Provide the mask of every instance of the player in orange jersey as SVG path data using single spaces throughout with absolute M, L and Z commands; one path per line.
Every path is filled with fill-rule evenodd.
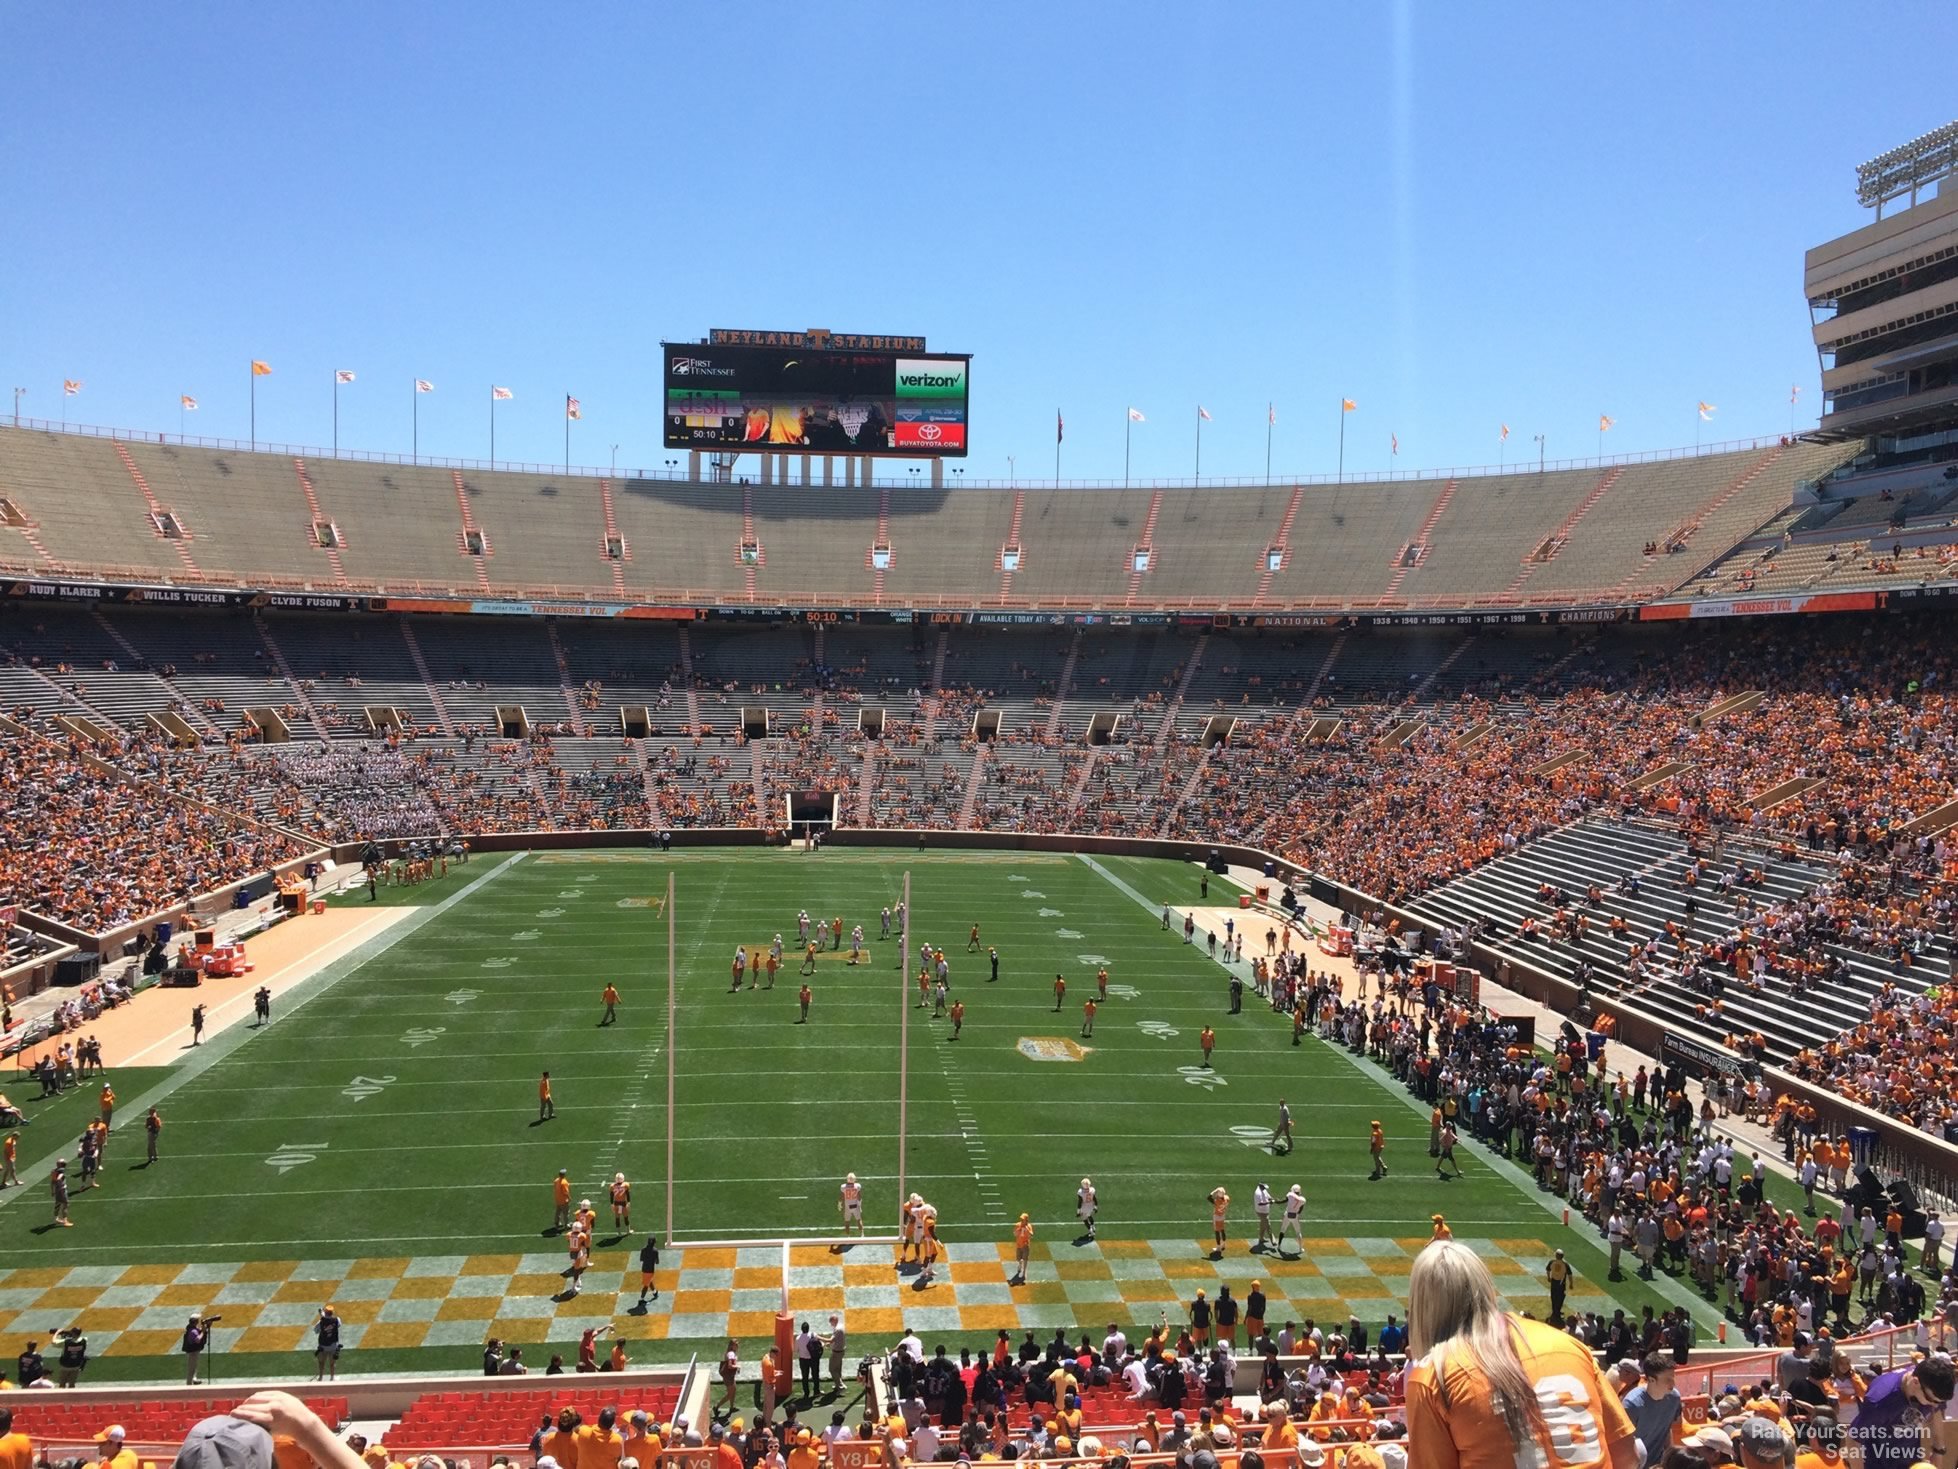
M 954 1040 L 959 1040 L 965 1012 L 965 1008 L 962 1000 L 956 1000 L 952 1003 L 949 1014 L 952 1024 L 952 1033 L 949 1039 Z
M 1034 1231 L 1029 1215 L 1022 1212 L 1014 1228 L 1014 1241 L 1016 1268 L 1014 1276 L 1008 1281 L 1009 1285 L 1025 1284 L 1026 1280 Z
M 1370 1124 L 1370 1134 L 1369 1149 L 1371 1155 L 1373 1170 L 1369 1178 L 1376 1180 L 1387 1176 L 1388 1170 L 1384 1160 L 1385 1138 L 1381 1123 L 1374 1119 Z
M 1054 980 L 1053 987 L 1055 998 L 1054 1013 L 1059 1013 L 1062 1007 L 1067 987 L 1066 980 L 1062 974 L 1057 973 Z

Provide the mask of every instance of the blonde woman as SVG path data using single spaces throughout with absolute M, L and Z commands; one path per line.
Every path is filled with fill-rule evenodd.
M 1410 1462 L 1435 1469 L 1636 1469 L 1642 1457 L 1628 1415 L 1598 1374 L 1592 1355 L 1578 1342 L 1546 1324 L 1503 1312 L 1488 1268 L 1470 1248 L 1449 1238 L 1427 1244 L 1411 1267 L 1409 1300 L 1408 1447 Z

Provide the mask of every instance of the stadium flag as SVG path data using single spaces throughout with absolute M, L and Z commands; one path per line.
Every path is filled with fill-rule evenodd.
M 271 375 L 272 369 L 267 361 L 255 359 L 251 361 L 251 372 L 253 376 Z
M 435 389 L 431 381 L 420 379 L 414 380 L 414 388 L 416 393 L 432 393 Z
M 1212 417 L 1203 406 L 1199 404 L 1197 411 L 1201 420 L 1206 421 L 1213 421 Z
M 1394 456 L 1398 456 L 1398 441 L 1397 434 L 1390 433 L 1390 453 Z
M 196 411 L 199 407 L 196 399 L 189 395 L 180 395 L 180 408 L 186 411 Z
M 1599 420 L 1599 432 L 1602 433 L 1608 431 L 1615 426 L 1615 419 L 1601 414 Z
M 1064 439 L 1064 419 L 1061 410 L 1057 409 L 1056 418 L 1056 444 L 1060 444 Z
M 351 370 L 335 370 L 335 385 L 353 384 L 356 380 L 356 373 Z
M 493 385 L 491 389 L 492 399 L 497 401 L 512 400 L 514 395 L 510 389 Z
M 1797 401 L 1802 390 L 1799 385 L 1791 385 L 1790 401 L 1791 405 Z
M 1140 410 L 1130 407 L 1127 411 L 1128 420 L 1131 422 L 1142 422 L 1146 421 L 1145 416 Z
M 577 398 L 567 395 L 566 402 L 566 416 L 568 420 L 581 420 L 582 416 L 581 404 Z
M 1349 398 L 1342 398 L 1342 412 L 1348 412 L 1355 411 L 1357 406 L 1356 402 Z
M 63 390 L 64 396 L 75 396 L 82 390 L 83 384 L 81 380 L 71 379 L 63 379 Z
M 1268 427 L 1275 427 L 1275 404 L 1268 404 Z
M 1716 406 L 1702 400 L 1697 405 L 1699 419 L 1710 421 L 1713 414 L 1717 411 Z
M 1510 435 L 1509 426 L 1505 423 L 1500 425 L 1499 438 L 1499 442 L 1505 442 Z

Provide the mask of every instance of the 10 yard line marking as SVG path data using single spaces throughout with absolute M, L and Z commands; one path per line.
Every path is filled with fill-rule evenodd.
M 965 1099 L 962 1078 L 953 1071 L 949 1055 L 940 1049 L 938 1057 L 948 1093 L 952 1101 L 956 1123 L 974 1169 L 973 1176 L 981 1197 L 982 1205 L 990 1218 L 1002 1220 L 1006 1217 L 998 1189 L 992 1178 L 988 1148 L 980 1135 L 977 1121 Z

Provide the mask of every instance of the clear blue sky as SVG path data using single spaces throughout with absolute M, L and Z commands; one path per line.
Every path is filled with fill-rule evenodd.
M 1189 475 L 1196 404 L 1206 405 L 1205 475 L 1263 473 L 1267 400 L 1277 402 L 1277 470 L 1330 472 L 1341 396 L 1348 394 L 1347 469 L 1412 469 L 1494 462 L 1499 422 L 1511 425 L 1508 458 L 1594 454 L 1600 411 L 1616 418 L 1607 453 L 1692 444 L 1699 398 L 1719 405 L 1707 439 L 1785 432 L 1793 383 L 1809 423 L 1820 398 L 1801 287 L 1802 250 L 1865 221 L 1852 196 L 1855 164 L 1953 118 L 1958 6 L 1879 3 L 1861 20 L 1839 5 L 1059 4 L 420 4 L 11 5 L 0 25 L 0 387 L 25 386 L 24 415 L 60 416 L 63 377 L 85 381 L 70 421 L 175 431 L 179 392 L 200 400 L 190 431 L 244 437 L 249 358 L 273 364 L 257 395 L 260 439 L 326 444 L 333 368 L 360 374 L 340 400 L 342 446 L 406 451 L 412 377 L 437 384 L 420 403 L 423 452 L 482 457 L 491 382 L 516 392 L 499 411 L 498 457 L 556 461 L 566 391 L 583 400 L 574 459 L 658 467 L 659 344 L 725 326 L 913 333 L 974 356 L 971 478 L 1052 474 L 1054 410 L 1067 414 L 1066 476 L 1120 476 L 1127 405 L 1149 415 L 1132 437 L 1136 476 Z

